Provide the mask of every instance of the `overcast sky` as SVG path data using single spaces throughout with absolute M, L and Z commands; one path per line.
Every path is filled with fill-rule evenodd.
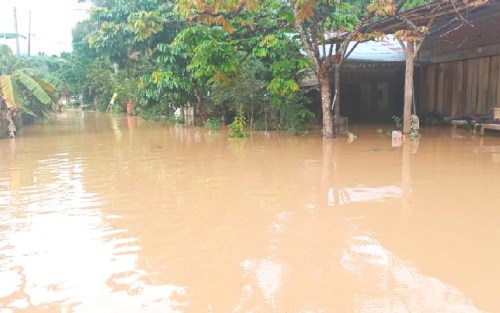
M 33 55 L 39 52 L 44 52 L 49 55 L 55 54 L 58 55 L 63 51 L 71 51 L 72 29 L 78 21 L 85 19 L 88 15 L 89 4 L 79 4 L 77 0 L 49 0 L 45 1 L 37 0 L 0 0 L 0 33 L 7 33 L 14 32 L 13 6 L 17 8 L 17 15 L 18 29 L 19 33 L 27 37 L 28 36 L 29 16 L 31 10 L 31 31 L 32 35 L 31 44 L 31 54 Z M 26 39 L 20 39 L 20 50 L 21 54 L 27 54 L 28 47 L 28 43 Z M 15 40 L 5 40 L 0 39 L 0 43 L 6 43 L 10 45 L 15 53 Z

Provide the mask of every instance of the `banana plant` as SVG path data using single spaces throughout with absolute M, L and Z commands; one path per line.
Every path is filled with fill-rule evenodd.
M 23 109 L 23 102 L 36 100 L 43 104 L 48 105 L 54 102 L 50 95 L 56 91 L 55 80 L 48 75 L 29 68 L 21 68 L 21 64 L 20 59 L 16 57 L 8 46 L 4 45 L 0 45 L 0 122 L 7 121 L 8 136 L 12 138 L 15 137 L 16 129 L 13 119 L 20 110 Z

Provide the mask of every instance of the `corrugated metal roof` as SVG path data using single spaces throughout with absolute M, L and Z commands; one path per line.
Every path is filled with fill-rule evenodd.
M 361 43 L 356 47 L 347 60 L 353 62 L 357 61 L 362 62 L 405 62 L 405 56 L 401 46 L 398 41 L 394 39 L 393 35 L 389 35 L 384 38 L 376 41 L 369 41 Z M 349 47 L 354 46 L 354 43 L 351 43 Z
M 388 35 L 383 38 L 375 41 L 368 41 L 360 43 L 357 46 L 350 55 L 347 60 L 353 62 L 359 61 L 360 62 L 405 62 L 405 55 L 398 41 L 391 35 Z M 329 51 L 331 44 L 325 45 L 325 50 Z M 349 46 L 349 50 L 356 44 L 353 42 Z M 320 54 L 323 58 L 322 48 L 320 46 Z
M 396 41 L 392 35 L 388 35 L 383 38 L 375 41 L 360 42 L 347 59 L 348 63 L 391 62 L 405 62 L 405 56 L 401 46 L 397 40 Z M 308 69 L 308 74 L 300 83 L 300 87 L 318 86 L 318 81 L 313 69 Z M 331 44 L 325 45 L 325 50 L 329 51 Z M 354 42 L 349 45 L 349 50 L 356 44 Z M 322 48 L 320 48 L 321 55 L 323 55 Z

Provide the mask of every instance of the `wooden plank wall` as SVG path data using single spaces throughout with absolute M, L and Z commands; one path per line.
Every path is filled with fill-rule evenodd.
M 492 114 L 492 107 L 500 107 L 500 56 L 489 57 L 450 62 L 432 64 L 420 67 L 419 79 L 418 110 L 420 115 L 432 112 L 436 112 L 445 116 L 453 116 L 457 114 L 473 113 L 480 114 Z

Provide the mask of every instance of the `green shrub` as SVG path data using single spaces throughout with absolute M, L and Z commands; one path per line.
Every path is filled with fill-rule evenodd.
M 286 120 L 289 132 L 295 134 L 306 129 L 306 123 L 313 120 L 315 118 L 315 114 L 308 109 L 300 103 L 292 103 L 287 107 L 286 116 Z
M 403 125 L 403 119 L 400 117 L 396 116 L 392 116 L 392 118 L 397 129 L 401 129 Z
M 208 118 L 206 122 L 205 123 L 204 127 L 209 130 L 212 131 L 218 130 L 220 128 L 221 124 L 219 120 L 220 119 L 212 118 Z

